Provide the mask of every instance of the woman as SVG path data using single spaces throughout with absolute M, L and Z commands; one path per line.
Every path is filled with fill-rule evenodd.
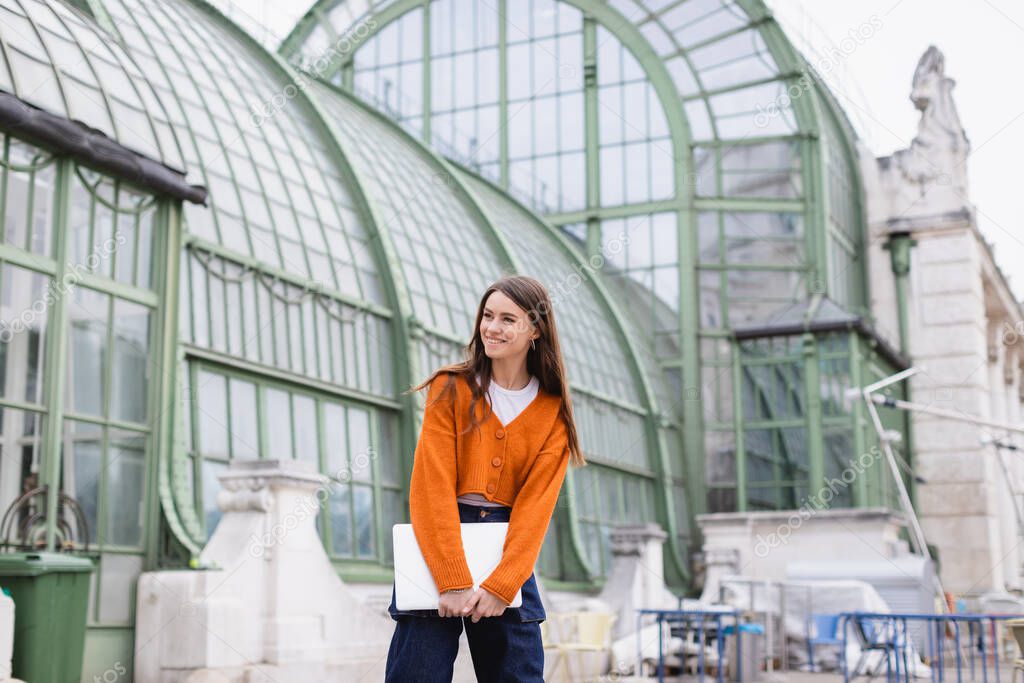
M 531 277 L 513 276 L 500 279 L 487 289 L 478 305 L 476 324 L 465 361 L 440 368 L 411 392 L 430 386 L 422 426 L 415 453 L 410 489 L 410 514 L 415 536 L 440 593 L 438 610 L 396 610 L 394 594 L 388 611 L 397 623 L 388 654 L 386 680 L 398 683 L 451 681 L 461 632 L 465 628 L 478 681 L 543 681 L 543 653 L 539 623 L 546 618 L 533 571 L 569 463 L 583 465 L 551 301 L 543 285 Z M 500 563 L 475 591 L 462 546 L 459 523 L 509 522 Z M 522 607 L 507 607 L 521 588 Z

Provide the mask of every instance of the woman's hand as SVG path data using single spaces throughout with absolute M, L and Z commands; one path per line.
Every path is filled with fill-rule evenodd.
M 459 592 L 448 591 L 440 594 L 439 599 L 438 613 L 440 617 L 461 617 L 468 616 L 472 608 L 469 605 L 477 592 L 471 588 L 467 590 Z
M 494 617 L 502 615 L 508 605 L 503 599 L 491 593 L 485 589 L 481 588 L 474 593 L 472 598 L 467 605 L 472 615 L 472 619 L 473 623 L 477 623 L 482 617 Z

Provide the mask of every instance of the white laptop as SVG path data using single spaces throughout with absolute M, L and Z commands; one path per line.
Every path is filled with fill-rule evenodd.
M 421 552 L 411 524 L 394 524 L 393 529 L 394 563 L 395 571 L 395 603 L 398 610 L 437 609 L 439 601 L 439 591 Z M 462 542 L 467 562 L 476 590 L 490 574 L 500 561 L 508 526 L 506 522 L 461 523 Z M 522 599 L 520 588 L 509 607 L 521 607 Z

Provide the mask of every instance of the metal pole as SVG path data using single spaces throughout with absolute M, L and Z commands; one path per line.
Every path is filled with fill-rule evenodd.
M 870 399 L 873 403 L 915 412 L 953 419 L 959 421 L 1000 430 L 1004 430 L 1024 433 L 1024 425 L 1014 425 L 982 418 L 959 411 L 949 410 L 938 408 L 872 393 L 865 386 L 863 393 L 871 393 Z
M 910 538 L 916 552 L 932 561 L 923 530 L 900 472 L 896 457 L 892 448 L 891 439 L 884 428 L 877 411 L 876 403 L 905 410 L 917 410 L 934 414 L 939 410 L 875 394 L 874 392 L 917 374 L 918 368 L 912 367 L 864 387 L 860 392 L 866 404 L 870 418 L 877 434 L 891 472 L 904 513 L 907 517 L 911 530 Z M 933 587 L 944 610 L 948 610 L 945 599 L 945 593 L 937 572 L 933 577 Z M 949 411 L 941 411 L 948 417 L 963 420 L 967 417 L 968 421 L 980 419 Z

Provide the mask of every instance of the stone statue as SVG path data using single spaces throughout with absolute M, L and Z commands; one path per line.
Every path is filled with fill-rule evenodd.
M 888 197 L 890 218 L 895 219 L 960 212 L 968 208 L 966 162 L 970 147 L 951 94 L 956 81 L 944 75 L 944 55 L 935 46 L 930 46 L 920 59 L 914 74 L 910 99 L 921 114 L 917 134 L 908 148 L 878 159 L 881 184 Z

